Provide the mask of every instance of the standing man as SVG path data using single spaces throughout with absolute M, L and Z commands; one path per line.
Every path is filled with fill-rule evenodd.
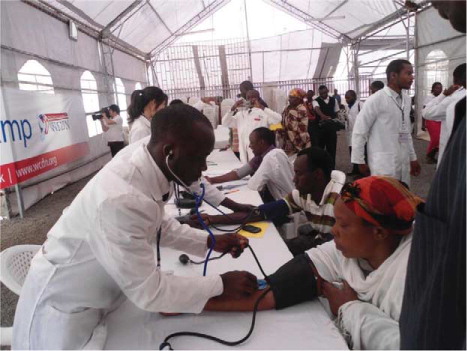
M 329 91 L 325 85 L 321 85 L 319 88 L 319 95 L 313 102 L 313 104 L 317 117 L 314 121 L 312 129 L 317 130 L 313 133 L 312 140 L 315 136 L 315 140 L 311 141 L 313 146 L 318 146 L 326 150 L 333 160 L 333 168 L 335 164 L 337 141 L 337 125 L 331 121 L 336 118 L 340 107 L 335 98 L 328 95 Z
M 386 70 L 388 86 L 369 97 L 358 116 L 352 133 L 352 151 L 351 162 L 359 165 L 359 169 L 362 174 L 380 175 L 391 176 L 410 185 L 410 175 L 418 176 L 421 169 L 414 148 L 410 132 L 411 128 L 410 117 L 411 99 L 402 89 L 409 89 L 413 82 L 413 67 L 409 61 L 397 59 L 390 62 Z M 367 143 L 368 155 L 368 166 L 365 162 L 364 153 L 365 143 Z
M 338 95 L 338 89 L 334 89 L 334 93 L 333 97 L 335 98 L 337 103 L 338 103 L 338 106 L 342 105 L 341 104 L 341 97 L 339 93 Z
M 466 65 L 465 63 L 456 67 L 456 68 L 453 72 L 453 84 L 447 89 L 429 102 L 424 108 L 422 112 L 423 117 L 427 120 L 434 121 L 441 121 L 441 129 L 439 145 L 438 165 L 439 165 L 452 129 L 454 118 L 454 106 L 459 100 L 466 96 L 466 92 L 465 88 L 466 84 Z
M 384 88 L 384 83 L 381 81 L 373 81 L 370 85 L 370 95 L 372 95 L 376 93 L 378 91 Z
M 251 89 L 246 94 L 246 101 L 242 99 L 238 100 L 232 107 L 230 112 L 225 115 L 222 120 L 222 125 L 231 128 L 235 128 L 238 130 L 239 144 L 240 159 L 242 163 L 248 163 L 254 156 L 249 147 L 249 136 L 254 129 L 261 127 L 268 127 L 273 124 L 281 122 L 281 115 L 264 106 L 257 90 Z
M 120 109 L 118 105 L 113 104 L 108 107 L 108 117 L 106 111 L 102 111 L 102 117 L 100 120 L 101 125 L 104 132 L 104 137 L 108 144 L 110 148 L 112 156 L 113 157 L 124 147 L 123 128 L 123 121 L 120 115 Z
M 454 120 L 452 134 L 447 144 L 444 156 L 440 163 L 431 185 L 425 206 L 418 208 L 410 255 L 408 263 L 403 302 L 400 318 L 401 349 L 449 349 L 453 350 L 466 348 L 466 184 L 466 96 L 454 106 Z M 433 1 L 432 3 L 442 17 L 449 19 L 453 28 L 462 33 L 466 33 L 466 0 L 459 1 Z
M 158 246 L 175 248 L 200 256 L 205 255 L 212 242 L 205 232 L 181 224 L 164 214 L 164 209 L 173 189 L 172 182 L 189 185 L 198 179 L 206 168 L 206 158 L 215 146 L 213 129 L 208 119 L 189 105 L 175 105 L 159 111 L 151 122 L 151 138 L 148 144 L 142 144 L 132 152 L 124 152 L 106 165 L 81 191 L 49 232 L 47 240 L 32 261 L 19 301 L 15 317 L 13 349 L 103 349 L 106 337 L 106 316 L 128 299 L 140 309 L 155 312 L 201 312 L 209 299 L 214 296 L 229 295 L 237 298 L 254 293 L 257 288 L 256 277 L 246 272 L 230 272 L 202 277 L 180 277 L 163 271 L 164 264 Z M 247 239 L 236 234 L 217 235 L 214 250 L 239 256 L 248 243 Z
M 358 115 L 362 108 L 362 104 L 357 98 L 357 93 L 353 90 L 348 90 L 345 94 L 345 99 L 347 103 L 346 110 L 347 114 L 346 133 L 346 138 L 348 143 L 350 156 L 352 152 L 352 132 Z M 360 173 L 357 164 L 352 164 L 352 172 L 346 175 L 350 175 L 348 176 L 355 175 L 359 175 Z
M 435 155 L 439 150 L 439 146 L 441 127 L 441 121 L 427 120 L 423 118 L 422 125 L 422 130 L 426 130 L 423 127 L 427 129 L 430 137 L 430 141 L 427 149 L 426 158 L 426 162 L 430 164 L 436 164 L 437 162 Z M 441 94 L 443 90 L 443 85 L 439 82 L 433 82 L 431 92 L 425 99 L 423 107 L 424 109 L 428 103 Z

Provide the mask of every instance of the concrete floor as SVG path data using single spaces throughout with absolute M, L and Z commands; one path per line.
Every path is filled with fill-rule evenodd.
M 91 177 L 86 178 L 50 195 L 26 211 L 26 218 L 22 219 L 17 218 L 1 221 L 1 251 L 11 246 L 21 244 L 41 244 L 45 241 L 47 233 L 60 216 L 64 208 L 69 205 L 74 198 L 89 180 Z M 412 191 L 424 198 L 426 198 L 435 170 L 435 165 L 429 165 L 425 163 L 425 152 L 428 143 L 423 140 L 414 139 L 414 143 L 415 149 L 422 167 L 422 172 L 420 176 L 416 178 L 412 178 Z M 11 326 L 13 322 L 14 313 L 18 297 L 1 283 L 1 311 L 0 322 L 2 327 Z M 341 131 L 338 138 L 338 148 L 337 153 L 336 168 L 345 172 L 350 172 L 351 168 L 349 154 L 344 135 Z

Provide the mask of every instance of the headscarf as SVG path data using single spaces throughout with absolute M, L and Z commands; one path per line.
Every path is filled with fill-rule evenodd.
M 289 96 L 300 98 L 302 101 L 306 96 L 306 92 L 302 89 L 298 88 L 294 88 L 289 92 Z
M 383 176 L 370 176 L 345 185 L 342 190 L 341 195 L 341 199 L 348 208 L 358 216 L 372 224 L 398 232 L 410 229 L 416 214 L 416 208 L 423 200 L 409 191 L 404 184 L 394 178 Z

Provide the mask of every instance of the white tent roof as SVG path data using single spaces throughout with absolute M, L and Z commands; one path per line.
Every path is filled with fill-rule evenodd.
M 85 25 L 101 33 L 104 37 L 111 35 L 130 48 L 134 48 L 140 54 L 149 54 L 160 50 L 175 41 L 181 34 L 185 33 L 231 1 L 229 0 L 131 0 L 108 1 L 104 0 L 96 1 L 70 0 L 41 0 L 39 4 L 51 7 L 76 20 L 78 25 Z M 248 0 L 248 3 L 257 2 L 263 2 L 273 6 L 299 19 L 311 27 L 320 30 L 337 39 L 354 39 L 367 33 L 386 21 L 397 18 L 406 11 L 404 7 L 404 2 L 400 0 Z

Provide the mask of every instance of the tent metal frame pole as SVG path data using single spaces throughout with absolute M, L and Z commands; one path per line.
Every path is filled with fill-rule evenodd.
M 294 6 L 286 1 L 280 0 L 264 0 L 268 3 L 277 8 L 278 8 L 303 22 L 309 26 L 322 32 L 323 33 L 332 37 L 335 39 L 338 39 L 342 37 L 347 37 L 350 41 L 350 39 L 347 35 L 337 31 L 331 27 L 320 21 L 318 21 L 307 13 Z
M 18 210 L 19 212 L 20 218 L 24 218 L 24 210 L 25 212 L 24 206 L 24 202 L 21 188 L 19 184 L 15 184 L 15 191 L 17 199 Z
M 130 18 L 141 8 L 146 4 L 141 0 L 136 0 L 131 4 L 116 17 L 104 27 L 100 33 L 102 37 L 104 37 L 111 32 L 111 28 L 115 26 L 119 21 L 129 14 L 134 9 L 139 5 L 142 4 L 140 8 L 139 8 L 124 20 L 120 25 L 122 25 Z
M 353 67 L 354 71 L 355 89 L 356 94 L 359 99 L 360 97 L 360 90 L 359 71 L 359 64 L 358 57 L 359 45 L 359 41 L 357 41 L 352 44 L 353 56 Z
M 153 49 L 149 53 L 150 56 L 153 57 L 166 48 L 172 44 L 177 39 L 179 34 L 185 33 L 198 24 L 206 18 L 221 8 L 231 0 L 215 0 L 212 2 L 196 15 L 192 18 L 186 23 L 175 31 L 174 31 L 172 35 L 159 44 Z
M 250 81 L 254 80 L 253 79 L 252 70 L 252 62 L 251 45 L 249 31 L 248 19 L 247 10 L 247 5 L 246 0 L 244 0 L 244 9 L 245 21 L 247 38 L 248 46 L 249 65 L 250 77 Z

